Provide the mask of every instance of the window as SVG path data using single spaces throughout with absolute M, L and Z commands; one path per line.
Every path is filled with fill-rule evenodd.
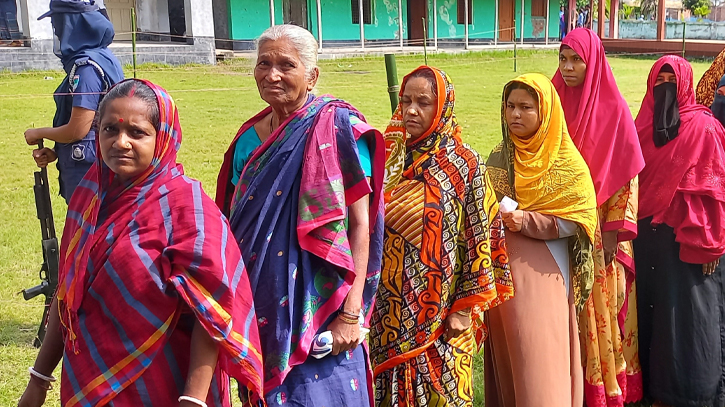
M 373 16 L 372 3 L 371 5 L 372 0 L 363 0 L 363 6 L 364 24 L 372 24 L 372 14 Z M 352 12 L 352 24 L 360 24 L 359 9 L 359 0 L 351 0 Z
M 473 13 L 472 9 L 473 9 L 471 0 L 457 0 L 457 24 L 465 24 L 465 6 L 466 8 L 465 2 L 468 1 L 468 24 L 470 25 L 474 22 L 472 17 Z
M 531 3 L 531 16 L 534 17 L 546 17 L 546 1 L 544 0 L 532 0 Z

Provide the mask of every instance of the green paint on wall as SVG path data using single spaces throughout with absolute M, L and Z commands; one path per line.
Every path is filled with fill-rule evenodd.
M 230 38 L 236 40 L 253 40 L 269 27 L 269 1 L 230 0 Z M 320 0 L 322 13 L 322 32 L 323 42 L 328 41 L 359 41 L 360 37 L 359 25 L 352 22 L 352 0 Z M 364 25 L 366 40 L 378 41 L 393 46 L 398 44 L 399 27 L 398 0 L 372 0 L 373 23 Z M 472 20 L 469 25 L 469 39 L 493 39 L 495 27 L 495 0 L 472 0 Z M 464 25 L 457 22 L 457 0 L 437 0 L 437 31 L 439 40 L 452 39 L 464 39 Z M 525 0 L 524 35 L 526 39 L 544 37 L 545 18 L 536 17 L 534 21 L 536 28 L 532 27 L 531 0 Z M 317 0 L 307 0 L 309 30 L 318 38 L 317 13 Z M 558 36 L 558 2 L 550 1 L 550 31 L 549 36 L 553 38 Z M 520 39 L 521 7 L 521 0 L 515 0 L 516 37 Z M 275 0 L 275 23 L 279 24 L 283 23 L 283 0 Z M 403 0 L 403 38 L 408 39 L 407 21 L 408 17 L 408 0 Z M 433 0 L 428 0 L 429 14 L 429 38 L 433 39 Z
M 352 0 L 320 0 L 322 13 L 322 29 L 323 45 L 325 40 L 335 40 L 360 41 L 360 29 L 359 24 L 353 24 L 352 17 Z M 398 37 L 399 28 L 398 21 L 398 0 L 371 0 L 371 4 L 373 16 L 371 24 L 364 24 L 364 31 L 366 40 L 391 40 L 391 46 Z M 311 19 L 310 31 L 318 38 L 316 0 L 307 0 L 312 4 L 308 4 L 308 8 Z M 407 21 L 407 0 L 403 0 L 403 22 Z M 408 32 L 404 26 L 404 39 Z
M 532 25 L 531 6 L 531 0 L 524 0 L 524 39 L 529 39 L 533 38 L 544 39 L 545 35 L 545 25 L 546 21 L 545 17 L 535 17 L 536 31 Z M 549 10 L 549 38 L 558 38 L 559 28 L 559 1 L 550 1 Z M 516 0 L 515 5 L 516 33 L 516 38 L 520 40 L 521 32 L 521 0 Z
M 270 27 L 269 0 L 261 1 L 257 0 L 253 1 L 247 0 L 229 0 L 230 23 L 230 38 L 236 40 L 252 40 L 256 38 L 266 29 Z M 282 0 L 274 0 L 275 18 L 275 23 L 279 24 L 283 22 L 283 8 Z
M 469 22 L 469 39 L 487 38 L 494 39 L 494 34 L 495 15 L 494 13 L 496 0 L 471 0 L 472 21 Z M 457 12 L 458 0 L 437 0 L 438 22 L 437 30 L 439 39 L 458 39 L 463 40 L 465 31 L 465 24 L 458 24 L 458 17 Z M 433 11 L 433 1 L 429 0 L 429 10 Z M 431 31 L 433 28 L 432 22 L 434 16 L 430 16 L 430 23 Z M 430 36 L 432 39 L 432 31 Z

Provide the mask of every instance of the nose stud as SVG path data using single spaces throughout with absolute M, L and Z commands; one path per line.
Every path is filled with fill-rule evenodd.
M 125 148 L 129 148 L 129 149 L 131 148 L 131 144 L 130 142 L 126 142 L 125 147 Z

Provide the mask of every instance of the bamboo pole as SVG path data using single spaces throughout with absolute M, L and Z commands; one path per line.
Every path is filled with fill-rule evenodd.
M 398 100 L 398 96 L 400 89 L 398 83 L 397 68 L 396 64 L 395 55 L 391 53 L 387 53 L 389 54 L 385 54 L 385 62 L 387 79 L 389 98 L 390 98 L 391 110 L 394 113 L 397 108 L 399 102 Z
M 426 24 L 426 20 L 423 16 L 422 20 L 423 28 L 423 33 L 424 39 L 423 37 L 424 57 L 425 65 L 428 65 L 427 54 L 427 33 Z
M 512 31 L 513 46 L 514 46 L 513 50 L 514 56 L 514 72 L 517 72 L 517 48 L 516 33 L 515 26 L 516 22 L 514 18 L 514 28 Z

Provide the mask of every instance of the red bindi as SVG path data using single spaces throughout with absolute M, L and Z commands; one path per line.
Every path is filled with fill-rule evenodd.
M 119 121 L 121 123 L 125 122 L 124 121 L 123 118 L 120 118 Z

